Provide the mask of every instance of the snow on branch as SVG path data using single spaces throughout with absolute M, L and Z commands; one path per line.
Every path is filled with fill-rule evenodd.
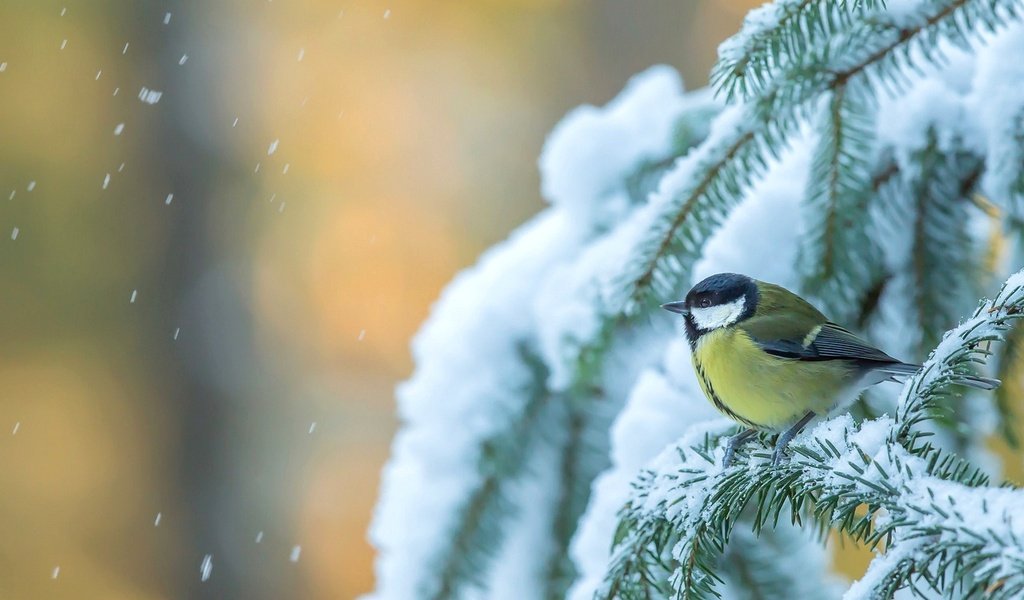
M 743 193 L 757 177 L 763 174 L 770 156 L 778 153 L 777 144 L 765 124 L 755 120 L 747 105 L 725 110 L 714 120 L 709 137 L 681 160 L 665 175 L 657 192 L 653 194 L 650 203 L 627 224 L 634 239 L 625 241 L 630 249 L 620 267 L 605 281 L 605 304 L 610 315 L 633 314 L 649 307 L 651 297 L 668 297 L 680 289 L 707 239 L 741 198 Z M 792 121 L 781 120 L 778 128 L 793 126 Z
M 669 67 L 656 67 L 634 78 L 620 95 L 604 108 L 586 107 L 572 112 L 550 137 L 541 160 L 545 193 L 553 205 L 483 256 L 477 265 L 460 274 L 444 293 L 412 345 L 417 367 L 411 379 L 398 388 L 398 403 L 403 426 L 394 443 L 393 456 L 384 472 L 381 497 L 370 534 L 378 549 L 376 598 L 450 598 L 489 586 L 496 557 L 507 551 L 508 532 L 520 533 L 527 522 L 550 532 L 549 516 L 563 499 L 547 493 L 526 507 L 515 497 L 526 484 L 522 480 L 547 476 L 530 469 L 539 455 L 556 464 L 572 414 L 565 395 L 549 386 L 552 365 L 541 331 L 546 324 L 572 321 L 559 306 L 543 304 L 544 290 L 556 289 L 588 246 L 635 209 L 625 184 L 635 174 L 699 141 L 700 127 L 683 136 L 674 134 L 675 123 L 691 110 L 709 114 L 707 95 L 684 96 L 681 78 Z M 502 564 L 501 575 L 513 579 L 547 566 L 549 555 L 537 551 L 508 567 Z M 562 305 L 582 304 L 570 292 L 557 296 Z M 583 180 L 566 177 L 582 171 L 604 175 Z M 574 487 L 587 489 L 591 480 L 584 478 Z M 564 537 L 571 537 L 573 521 Z
M 889 10 L 858 21 L 856 30 L 804 53 L 749 102 L 730 107 L 717 117 L 708 138 L 673 167 L 646 208 L 635 216 L 629 228 L 636 232 L 620 271 L 604 281 L 605 310 L 613 318 L 651 307 L 650 297 L 663 297 L 680 289 L 702 244 L 751 184 L 764 173 L 766 163 L 785 148 L 798 123 L 823 95 L 862 81 L 872 89 L 882 86 L 898 91 L 905 87 L 912 71 L 942 59 L 936 47 L 942 39 L 965 45 L 979 37 L 981 29 L 995 30 L 1008 21 L 1019 18 L 1021 8 L 1016 0 L 952 0 L 914 5 L 914 10 Z
M 945 334 L 920 371 L 907 381 L 899 398 L 896 413 L 898 427 L 894 429 L 889 441 L 904 443 L 910 449 L 916 448 L 915 425 L 927 418 L 928 409 L 950 394 L 949 385 L 961 384 L 972 377 L 971 370 L 974 365 L 983 363 L 992 354 L 990 347 L 991 343 L 1002 340 L 1006 332 L 1016 320 L 1021 317 L 1024 304 L 1024 270 L 1008 278 L 994 299 L 983 302 L 969 319 Z
M 920 74 L 923 66 L 942 64 L 944 41 L 963 47 L 981 40 L 986 33 L 995 31 L 1020 18 L 1022 8 L 1018 0 L 937 0 L 930 2 L 890 2 L 886 9 L 864 15 L 853 22 L 848 30 L 800 53 L 754 98 L 760 113 L 768 118 L 780 110 L 805 110 L 808 104 L 823 94 L 856 79 L 866 79 L 873 91 L 881 88 L 896 95 Z
M 810 48 L 833 36 L 840 30 L 849 25 L 854 14 L 876 8 L 883 3 L 879 0 L 868 0 L 848 2 L 837 2 L 826 0 L 778 0 L 753 10 L 745 17 L 742 30 L 718 46 L 719 58 L 711 74 L 711 81 L 717 92 L 729 100 L 738 97 L 748 99 L 760 93 L 782 69 Z
M 985 591 L 995 598 L 1013 598 L 1024 590 L 1024 521 L 1014 516 L 1024 501 L 1024 490 L 986 487 L 987 477 L 958 458 L 930 446 L 915 426 L 928 417 L 928 410 L 954 385 L 972 377 L 968 369 L 989 354 L 988 344 L 1000 340 L 1012 322 L 1024 316 L 1024 270 L 1010 277 L 994 299 L 982 303 L 971 318 L 949 332 L 920 370 L 904 386 L 895 418 L 885 416 L 855 424 L 850 414 L 832 418 L 801 434 L 790 446 L 791 461 L 772 467 L 769 448 L 760 447 L 743 454 L 728 470 L 721 467 L 728 424 L 722 421 L 696 426 L 677 443 L 663 452 L 634 484 L 635 490 L 621 514 L 620 525 L 601 598 L 641 598 L 670 588 L 674 598 L 695 598 L 718 594 L 717 562 L 735 526 L 752 502 L 754 531 L 776 526 L 783 513 L 798 522 L 810 517 L 872 547 L 885 546 L 864 578 L 848 592 L 847 598 L 881 598 L 906 585 L 927 585 L 940 594 Z
M 982 184 L 987 194 L 995 203 L 1017 219 L 1024 219 L 1024 84 L 1024 61 L 1006 59 L 1010 56 L 1024 56 L 1024 25 L 1017 22 L 996 35 L 988 47 L 979 53 L 977 72 L 974 83 L 974 89 L 969 99 L 971 113 L 977 115 L 984 135 L 988 162 Z
M 511 239 L 488 253 L 477 266 L 460 275 L 444 293 L 431 318 L 414 340 L 413 351 L 418 366 L 412 378 L 398 389 L 399 410 L 405 425 L 394 442 L 393 457 L 384 471 L 381 496 L 370 535 L 382 554 L 377 563 L 377 598 L 442 597 L 468 582 L 494 552 L 507 511 L 501 508 L 505 484 L 521 471 L 529 443 L 516 435 L 526 430 L 535 436 L 533 423 L 546 396 L 543 367 L 531 356 L 530 343 L 532 320 L 521 308 L 531 297 L 534 282 L 550 266 L 572 255 L 578 241 L 564 216 L 550 210 L 514 234 Z

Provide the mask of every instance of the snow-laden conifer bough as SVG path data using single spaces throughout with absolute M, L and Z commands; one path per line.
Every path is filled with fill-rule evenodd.
M 395 440 L 371 534 L 379 553 L 375 598 L 700 598 L 884 598 L 903 588 L 947 596 L 1019 597 L 1023 593 L 1022 492 L 989 484 L 1000 467 L 983 443 L 993 432 L 1010 433 L 1008 408 L 1020 405 L 1022 328 L 1011 328 L 1021 309 L 1020 274 L 998 284 L 1024 263 L 1020 225 L 1024 220 L 1024 66 L 1024 36 L 1022 0 L 781 0 L 751 12 L 739 33 L 721 46 L 710 90 L 686 92 L 674 70 L 657 66 L 637 76 L 607 106 L 574 109 L 551 133 L 541 157 L 542 192 L 551 205 L 450 284 L 412 345 L 417 371 L 397 392 L 403 427 Z M 769 469 L 765 444 L 751 443 L 732 469 L 721 471 L 719 438 L 734 431 L 705 401 L 693 376 L 686 342 L 656 304 L 679 297 L 694 282 L 721 270 L 740 272 L 799 291 L 839 322 L 903 361 L 929 361 L 903 388 L 891 383 L 867 393 L 850 414 L 835 415 L 793 441 L 791 462 Z M 832 574 L 820 533 L 833 528 L 879 552 L 866 574 L 851 586 Z M 947 386 L 969 367 L 991 370 L 1006 383 L 995 396 Z M 983 295 L 993 298 L 957 327 Z

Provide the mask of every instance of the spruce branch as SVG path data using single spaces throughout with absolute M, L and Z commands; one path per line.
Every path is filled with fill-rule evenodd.
M 669 296 L 680 289 L 705 241 L 749 187 L 766 170 L 769 160 L 780 155 L 800 120 L 808 116 L 809 108 L 823 95 L 863 81 L 868 92 L 883 84 L 896 93 L 909 81 L 907 72 L 939 60 L 934 47 L 943 39 L 965 44 L 976 40 L 983 30 L 994 30 L 1010 19 L 1019 19 L 1022 10 L 1017 0 L 949 0 L 930 4 L 924 15 L 907 20 L 880 12 L 863 21 L 840 40 L 807 53 L 782 72 L 754 100 L 721 113 L 712 128 L 712 134 L 668 173 L 648 209 L 634 225 L 644 227 L 621 273 L 611 279 L 611 288 L 606 294 L 606 308 L 611 315 L 634 314 L 652 306 L 650 298 Z
M 482 442 L 478 470 L 484 475 L 466 499 L 454 527 L 450 546 L 440 553 L 436 582 L 423 582 L 423 593 L 434 600 L 443 600 L 459 597 L 461 590 L 467 586 L 483 588 L 486 582 L 480 578 L 487 573 L 487 565 L 493 558 L 504 536 L 504 523 L 514 515 L 515 508 L 507 497 L 507 487 L 523 474 L 527 455 L 535 444 L 542 443 L 546 429 L 543 425 L 544 416 L 551 418 L 552 407 L 558 406 L 558 399 L 551 396 L 544 387 L 545 369 L 537 357 L 523 347 L 521 354 L 524 363 L 530 366 L 534 374 L 532 388 L 524 391 L 528 399 L 519 416 L 512 423 L 511 427 Z
M 609 303 L 612 314 L 633 315 L 650 306 L 652 297 L 667 297 L 677 292 L 706 240 L 738 202 L 742 193 L 756 177 L 764 172 L 766 165 L 765 155 L 769 142 L 763 128 L 759 131 L 737 122 L 737 129 L 732 133 L 710 138 L 682 161 L 662 182 L 663 190 L 667 181 L 683 180 L 681 189 L 663 193 L 660 189 L 646 212 L 642 214 L 644 229 L 621 273 L 617 274 Z M 730 119 L 738 118 L 735 112 L 724 116 Z
M 999 340 L 1014 321 L 1024 316 L 1024 270 L 1009 279 L 994 299 L 982 303 L 971 317 L 949 332 L 917 373 L 904 386 L 895 417 L 881 417 L 856 425 L 848 414 L 826 421 L 792 441 L 792 460 L 773 467 L 767 448 L 741 453 L 735 466 L 722 470 L 724 426 L 698 426 L 637 481 L 635 493 L 622 512 L 622 521 L 604 591 L 607 598 L 642 598 L 657 594 L 641 575 L 655 570 L 656 562 L 636 563 L 671 551 L 673 599 L 717 596 L 715 572 L 718 558 L 746 507 L 754 503 L 753 530 L 776 526 L 784 513 L 797 523 L 809 515 L 870 546 L 885 543 L 886 550 L 864 581 L 851 590 L 851 597 L 888 597 L 872 595 L 922 583 L 945 595 L 955 590 L 983 590 L 997 598 L 1011 598 L 1024 589 L 1024 523 L 1013 520 L 1013 513 L 1024 499 L 1024 491 L 989 488 L 986 476 L 955 456 L 931 446 L 916 426 L 930 416 L 928 409 L 948 394 L 948 386 L 970 380 L 969 367 L 989 356 L 988 344 Z M 645 532 L 658 522 L 668 522 L 675 534 L 651 535 Z M 703 434 L 704 444 L 692 443 Z M 1002 525 L 993 529 L 993 518 Z
M 711 82 L 717 94 L 729 101 L 754 98 L 785 68 L 810 49 L 828 40 L 850 24 L 855 15 L 876 9 L 883 4 L 880 0 L 869 0 L 849 2 L 837 2 L 822 0 L 779 0 L 751 11 L 745 19 L 743 29 L 719 46 L 719 59 L 711 72 Z
M 553 537 L 554 547 L 551 561 L 545 573 L 545 597 L 552 600 L 563 598 L 577 575 L 574 564 L 569 556 L 569 547 L 581 516 L 586 508 L 590 495 L 591 484 L 598 474 L 609 465 L 606 444 L 595 438 L 598 432 L 606 431 L 610 423 L 594 421 L 611 421 L 571 400 L 567 404 L 567 437 L 561 457 L 558 498 L 553 524 Z M 591 395 L 590 400 L 597 399 Z
M 936 130 L 932 127 L 927 134 L 926 145 L 911 157 L 915 172 L 905 175 L 908 193 L 913 202 L 911 264 L 912 284 L 916 320 L 921 336 L 918 352 L 922 354 L 938 343 L 940 333 L 952 324 L 972 297 L 976 297 L 977 283 L 969 274 L 977 272 L 978 257 L 974 256 L 971 238 L 964 225 L 968 221 L 972 207 L 970 200 L 983 169 L 983 161 L 963 150 L 955 149 L 951 151 L 941 148 Z
M 878 196 L 877 189 L 888 179 L 884 168 L 873 172 L 873 101 L 858 84 L 846 82 L 830 94 L 821 116 L 820 136 L 815 152 L 804 203 L 808 226 L 800 247 L 799 271 L 804 274 L 802 289 L 821 300 L 826 312 L 839 322 L 848 323 L 860 318 L 863 300 L 884 274 L 883 256 L 869 208 Z
M 986 34 L 1020 18 L 1023 8 L 1018 0 L 937 0 L 925 4 L 923 9 L 905 14 L 873 12 L 854 22 L 847 31 L 821 46 L 810 48 L 779 73 L 758 97 L 758 103 L 770 114 L 786 107 L 804 106 L 822 94 L 855 79 L 866 79 L 871 90 L 881 86 L 894 95 L 901 93 L 915 74 L 921 74 L 923 66 L 940 64 L 943 58 L 940 49 L 942 40 L 966 47 Z
M 899 398 L 896 411 L 897 427 L 890 436 L 890 442 L 903 444 L 908 450 L 915 451 L 920 447 L 918 442 L 925 437 L 914 427 L 929 417 L 929 409 L 941 403 L 950 393 L 949 385 L 964 384 L 971 376 L 971 368 L 992 356 L 991 343 L 1003 340 L 1006 332 L 1024 313 L 1024 270 L 1014 275 L 1005 282 L 995 298 L 981 303 L 970 318 L 945 334 L 920 371 L 907 381 Z
M 697 487 L 711 482 L 716 474 L 716 463 L 712 456 L 716 443 L 732 426 L 727 422 L 719 421 L 690 431 L 675 449 L 665 451 L 672 454 L 674 469 L 645 471 L 639 475 L 629 502 L 622 510 L 620 523 L 613 542 L 613 550 L 604 584 L 594 596 L 605 600 L 661 598 L 670 596 L 669 580 L 685 579 L 690 587 L 700 592 L 712 593 L 718 576 L 705 562 L 712 553 L 702 554 L 696 551 L 707 539 L 707 523 L 695 518 L 683 525 L 669 513 L 671 509 L 694 502 L 695 494 L 674 500 L 659 494 L 665 481 L 699 489 L 699 493 L 707 493 L 706 489 Z M 688 546 L 691 550 L 683 561 L 673 558 L 673 550 L 684 536 L 689 536 Z M 686 514 L 699 513 L 699 506 L 693 506 Z

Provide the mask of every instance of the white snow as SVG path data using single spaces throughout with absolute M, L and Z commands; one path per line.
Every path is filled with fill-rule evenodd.
M 174 195 L 173 193 L 168 193 L 166 197 L 165 198 L 165 205 L 169 205 L 172 203 Z
M 606 227 L 612 224 L 629 209 L 629 200 L 623 187 L 625 177 L 642 161 L 661 158 L 671 150 L 674 121 L 685 106 L 682 81 L 674 70 L 666 66 L 657 66 L 633 77 L 618 96 L 602 108 L 586 105 L 573 109 L 550 133 L 539 160 L 543 194 L 548 201 L 569 211 L 573 218 L 596 227 Z
M 14 226 L 12 230 L 11 235 L 11 240 L 16 240 L 18 236 L 20 231 L 18 227 Z
M 626 89 L 603 111 L 587 107 L 573 111 L 551 136 L 541 160 L 543 189 L 556 206 L 568 212 L 577 226 L 599 232 L 616 222 L 616 227 L 590 244 L 574 263 L 553 267 L 538 291 L 533 308 L 538 318 L 540 346 L 550 371 L 549 384 L 555 390 L 566 389 L 581 349 L 595 342 L 607 317 L 620 313 L 622 299 L 617 296 L 632 274 L 622 259 L 645 241 L 666 202 L 665 183 L 685 164 L 692 164 L 700 150 L 694 150 L 675 163 L 647 204 L 635 208 L 621 185 L 625 174 L 652 157 L 669 151 L 666 139 L 648 139 L 648 129 L 657 125 L 668 127 L 686 108 L 711 107 L 708 97 L 699 93 L 682 99 L 679 78 L 665 67 L 655 67 L 632 79 Z M 600 173 L 602 177 L 568 178 L 565 173 Z M 582 143 L 581 138 L 594 137 L 592 144 Z M 620 188 L 608 188 L 613 182 Z
M 279 139 L 275 139 L 269 144 L 267 152 L 267 156 L 273 155 L 276 151 L 278 147 L 279 143 Z
M 138 97 L 143 103 L 152 105 L 158 103 L 163 95 L 163 91 L 152 90 L 144 86 L 139 91 Z
M 935 77 L 920 82 L 905 95 L 883 102 L 876 128 L 876 133 L 880 142 L 895 149 L 897 162 L 902 169 L 912 176 L 917 163 L 911 155 L 927 145 L 927 136 L 931 130 L 936 133 L 939 148 L 951 149 L 963 144 L 978 146 L 979 142 L 973 133 L 976 129 L 972 122 L 973 116 L 967 110 L 963 97 Z M 933 127 L 939 124 L 943 127 Z
M 162 513 L 158 512 L 155 517 L 154 522 L 154 527 L 158 527 L 161 521 L 162 517 Z
M 524 476 L 512 483 L 509 498 L 518 506 L 530 507 L 517 518 L 514 526 L 510 527 L 496 555 L 486 591 L 481 590 L 477 595 L 482 600 L 517 600 L 542 597 L 545 572 L 553 558 L 551 533 L 561 474 L 558 451 L 566 432 L 554 430 L 549 426 L 543 437 L 550 441 L 536 445 L 536 450 L 530 454 Z
M 200 573 L 202 582 L 206 582 L 210 577 L 212 573 L 213 565 L 212 558 L 212 554 L 206 554 L 203 558 L 200 565 Z
M 522 359 L 522 346 L 530 337 L 534 322 L 527 308 L 537 281 L 548 268 L 572 255 L 580 245 L 572 222 L 560 211 L 549 210 L 515 232 L 509 240 L 486 252 L 477 265 L 458 275 L 442 294 L 431 315 L 412 343 L 417 368 L 411 379 L 398 387 L 398 408 L 404 426 L 394 441 L 392 457 L 384 471 L 381 497 L 369 535 L 381 553 L 376 565 L 378 587 L 374 597 L 382 599 L 417 597 L 434 580 L 436 555 L 443 554 L 450 539 L 450 529 L 467 495 L 479 485 L 482 476 L 476 468 L 482 441 L 508 428 L 526 406 L 523 390 L 533 385 L 533 369 Z M 474 339 L 472 344 L 452 342 Z
M 1024 25 L 1015 22 L 1003 30 L 986 46 L 979 49 L 977 70 L 972 94 L 967 99 L 968 110 L 978 121 L 985 136 L 984 142 L 987 159 L 987 168 L 982 180 L 983 188 L 991 199 L 1017 216 L 1024 216 L 1024 197 L 1013 198 L 1013 186 L 1020 186 L 1016 194 L 1024 194 L 1024 152 L 1019 137 L 1024 131 L 1024 83 L 1024 61 L 1007 59 L 1024 55 Z
M 120 136 L 123 131 L 125 126 L 125 122 L 121 122 L 116 125 L 113 132 L 115 136 Z
M 297 545 L 292 547 L 289 557 L 289 561 L 293 563 L 297 563 L 299 561 L 301 553 L 301 546 Z

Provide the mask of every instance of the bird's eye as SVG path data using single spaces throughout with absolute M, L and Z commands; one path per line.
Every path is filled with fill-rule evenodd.
M 711 305 L 711 300 L 707 298 L 702 298 L 699 303 L 700 307 L 705 308 L 710 307 Z

